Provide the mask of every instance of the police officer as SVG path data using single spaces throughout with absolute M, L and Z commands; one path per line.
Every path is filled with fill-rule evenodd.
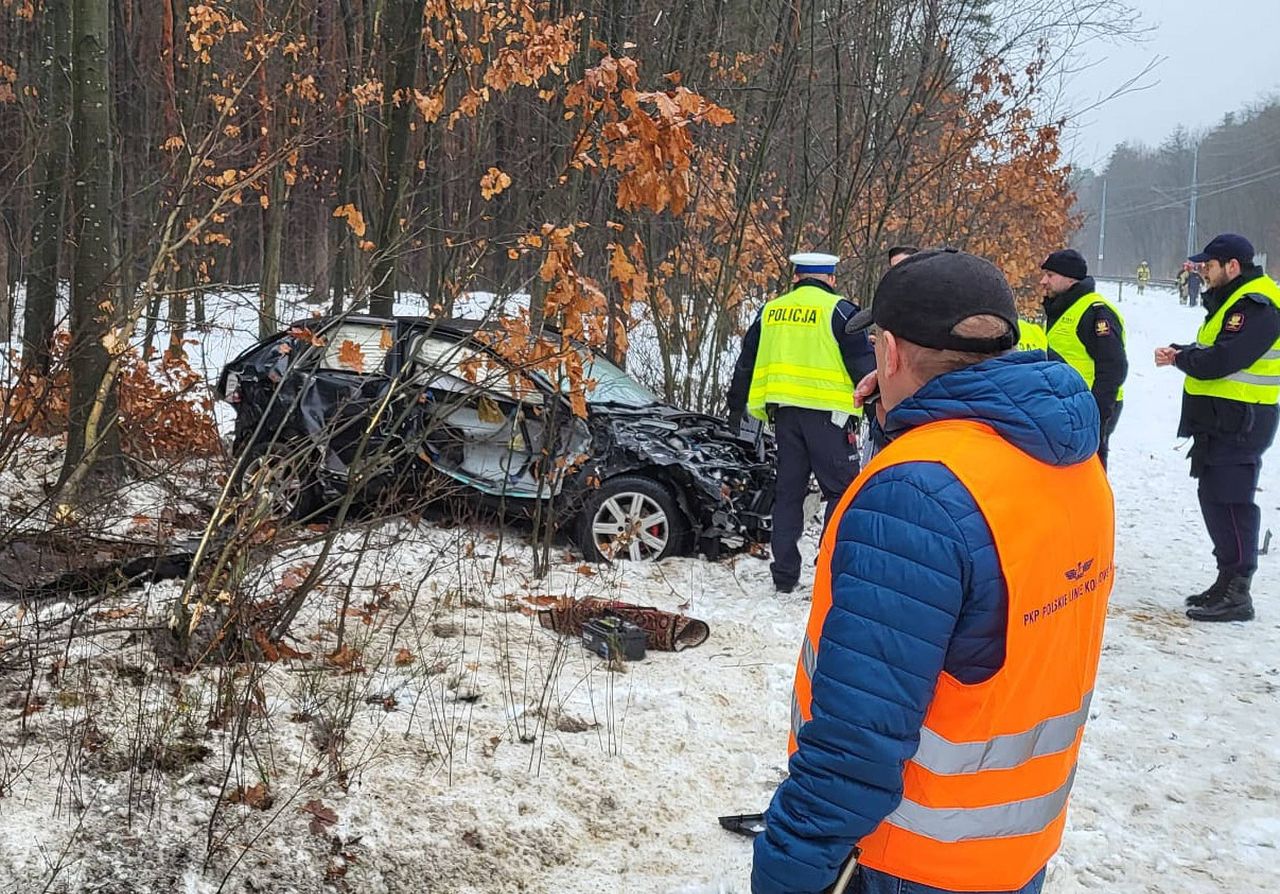
M 778 446 L 773 515 L 771 574 L 777 590 L 790 593 L 798 583 L 801 567 L 798 542 L 803 530 L 803 504 L 812 472 L 827 503 L 827 517 L 857 472 L 857 453 L 848 433 L 852 428 L 854 383 L 875 369 L 875 356 L 864 332 L 845 333 L 845 324 L 859 309 L 835 290 L 836 256 L 819 253 L 804 253 L 791 256 L 794 272 L 791 291 L 768 302 L 745 335 L 727 398 L 731 427 L 737 429 L 745 410 L 758 419 L 772 421 Z
M 1128 372 L 1123 320 L 1116 308 L 1095 291 L 1095 280 L 1088 275 L 1087 264 L 1083 256 L 1075 250 L 1067 249 L 1051 253 L 1040 267 L 1044 272 L 1039 284 L 1045 291 L 1045 309 L 1049 358 L 1064 361 L 1079 372 L 1092 392 L 1099 410 L 1101 430 L 1098 454 L 1105 468 L 1108 457 L 1109 437 L 1115 428 L 1122 409 L 1123 384 Z
M 1019 339 L 1016 350 L 1023 351 L 1030 351 L 1034 350 L 1047 351 L 1047 336 L 1043 327 L 1037 323 L 1020 317 L 1018 321 L 1019 329 Z
M 1199 264 L 1207 290 L 1201 295 L 1207 316 L 1193 344 L 1156 348 L 1156 366 L 1175 366 L 1186 374 L 1178 437 L 1192 437 L 1191 475 L 1198 479 L 1198 494 L 1204 520 L 1214 546 L 1219 576 L 1209 588 L 1186 599 L 1188 618 L 1200 621 L 1247 621 L 1255 617 L 1249 585 L 1257 563 L 1260 511 L 1255 499 L 1262 454 L 1272 444 L 1280 414 L 1280 287 L 1253 263 L 1254 247 L 1243 236 L 1222 233 L 1189 260 Z

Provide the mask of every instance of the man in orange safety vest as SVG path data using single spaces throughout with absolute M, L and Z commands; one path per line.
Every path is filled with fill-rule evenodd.
M 948 250 L 918 252 L 884 274 L 871 307 L 849 321 L 851 329 L 875 327 L 876 372 L 857 386 L 863 399 L 876 387 L 887 444 L 846 490 L 822 538 L 808 628 L 801 647 L 792 700 L 789 777 L 779 786 L 755 842 L 752 884 L 754 894 L 826 892 L 855 853 L 854 892 L 1040 892 L 1046 864 L 1060 843 L 1099 659 L 1107 603 L 1113 580 L 1114 518 L 1112 495 L 1097 455 L 1098 406 L 1078 374 L 1035 353 L 1010 351 L 1018 340 L 1018 316 L 1010 287 L 996 266 L 972 255 Z

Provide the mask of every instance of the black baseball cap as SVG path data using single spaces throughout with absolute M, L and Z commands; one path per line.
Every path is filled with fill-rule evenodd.
M 1251 242 L 1244 237 L 1236 234 L 1226 233 L 1214 237 L 1200 253 L 1189 257 L 1190 262 L 1201 263 L 1209 260 L 1226 261 L 1234 259 L 1243 264 L 1252 264 L 1254 256 L 1254 248 Z
M 1018 340 L 1018 316 L 1012 290 L 1002 272 L 991 261 L 954 249 L 918 251 L 886 272 L 876 288 L 871 308 L 861 311 L 847 322 L 846 331 L 850 333 L 864 330 L 873 324 L 911 342 L 927 348 L 994 354 L 1011 348 Z M 961 321 L 979 315 L 992 315 L 1004 320 L 1010 328 L 1006 335 L 994 338 L 974 338 L 955 335 L 952 330 Z

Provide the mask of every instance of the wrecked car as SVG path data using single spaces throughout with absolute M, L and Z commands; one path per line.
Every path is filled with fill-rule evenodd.
M 493 323 L 409 317 L 349 316 L 301 322 L 243 352 L 225 367 L 215 390 L 236 409 L 232 450 L 243 489 L 270 490 L 283 511 L 304 519 L 351 493 L 365 503 L 393 491 L 425 494 L 442 479 L 504 512 L 544 513 L 592 560 L 650 560 L 698 551 L 712 557 L 768 541 L 773 494 L 773 440 L 761 430 L 731 432 L 722 420 L 669 406 L 607 359 L 578 345 L 580 401 L 574 401 L 563 376 L 555 383 L 544 368 L 513 361 Z

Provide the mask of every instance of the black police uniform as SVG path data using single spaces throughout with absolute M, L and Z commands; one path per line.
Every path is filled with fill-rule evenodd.
M 1198 497 L 1218 568 L 1218 580 L 1210 589 L 1187 600 L 1194 610 L 1203 607 L 1234 578 L 1250 578 L 1256 569 L 1261 514 L 1255 498 L 1263 454 L 1274 440 L 1280 418 L 1280 411 L 1275 404 L 1253 404 L 1215 396 L 1187 394 L 1184 390 L 1178 436 L 1193 438 L 1190 475 L 1198 479 Z M 1212 346 L 1177 345 L 1176 368 L 1197 379 L 1218 379 L 1250 367 L 1280 339 L 1280 311 L 1266 296 L 1248 293 L 1232 307 L 1228 320 Z M 1237 289 L 1264 274 L 1261 268 L 1247 264 L 1238 278 L 1219 288 L 1206 290 L 1201 296 L 1207 318 L 1212 316 Z
M 827 520 L 838 499 L 859 471 L 856 446 L 850 442 L 847 428 L 835 425 L 830 411 L 788 406 L 770 406 L 777 451 L 771 544 L 773 559 L 770 567 L 776 588 L 789 593 L 797 585 L 802 564 L 798 544 L 804 526 L 803 507 L 811 473 L 816 478 L 826 503 Z M 875 354 L 864 332 L 845 333 L 846 322 L 858 311 L 858 306 L 844 298 L 833 309 L 831 326 L 846 368 L 854 384 L 875 369 Z M 760 318 L 758 314 L 745 335 L 726 398 L 731 420 L 740 419 L 746 408 L 760 337 Z M 835 290 L 821 280 L 805 277 L 791 287 L 814 286 L 835 294 Z
M 1101 423 L 1098 455 L 1105 468 L 1108 459 L 1110 435 L 1114 432 L 1124 404 L 1118 398 L 1118 394 L 1127 376 L 1128 362 L 1123 339 L 1123 323 L 1110 308 L 1102 304 L 1095 304 L 1086 310 L 1078 323 L 1076 334 L 1094 362 L 1095 378 L 1091 390 L 1098 408 Z M 1096 291 L 1094 277 L 1085 277 L 1065 292 L 1045 299 L 1046 333 L 1079 298 Z M 1049 359 L 1063 360 L 1056 352 L 1048 350 Z

